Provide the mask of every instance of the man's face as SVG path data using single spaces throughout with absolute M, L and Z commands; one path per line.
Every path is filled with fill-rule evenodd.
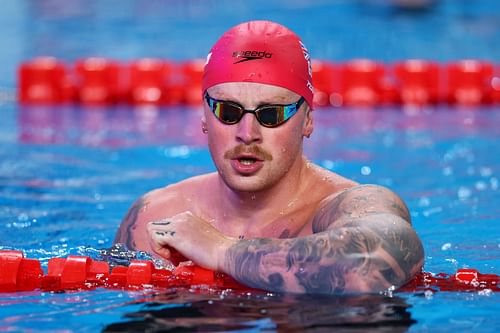
M 303 137 L 312 134 L 312 119 L 310 113 L 305 111 L 307 108 L 305 103 L 300 107 L 299 111 L 286 122 L 278 127 L 268 128 L 261 125 L 253 114 L 247 112 L 237 124 L 229 125 L 224 124 L 217 119 L 205 101 L 203 121 L 208 131 L 208 143 L 212 158 L 220 174 L 227 186 L 236 191 L 243 192 L 258 192 L 269 188 L 285 178 L 290 171 L 297 170 L 301 166 Z M 213 99 L 233 101 L 239 104 L 248 110 L 253 110 L 259 106 L 271 104 L 289 104 L 297 102 L 301 96 L 287 89 L 264 84 L 252 83 L 224 83 L 209 88 L 208 93 Z

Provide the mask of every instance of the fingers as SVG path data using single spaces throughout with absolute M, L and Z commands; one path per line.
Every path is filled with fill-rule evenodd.
M 173 230 L 173 226 L 171 221 L 165 219 L 163 220 L 150 222 L 147 227 L 150 237 L 151 247 L 154 252 L 167 259 L 171 258 L 171 252 L 168 248 L 169 242 L 176 232 Z
M 174 236 L 176 232 L 173 228 L 172 222 L 166 219 L 159 221 L 155 221 L 148 223 L 148 231 L 151 237 L 163 239 L 165 237 L 170 236 Z
M 158 236 L 163 236 L 161 237 L 169 236 L 173 236 L 175 235 L 175 231 L 155 231 L 155 234 Z
M 165 259 L 171 259 L 172 255 L 171 251 L 166 247 L 160 246 L 162 247 L 153 247 L 153 251 L 160 256 Z
M 163 220 L 159 221 L 155 221 L 151 222 L 152 225 L 159 226 L 163 226 L 170 225 L 171 223 L 170 221 L 166 220 Z

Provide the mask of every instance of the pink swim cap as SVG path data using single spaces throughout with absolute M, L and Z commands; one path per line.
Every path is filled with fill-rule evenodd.
M 208 55 L 204 70 L 202 85 L 203 91 L 217 84 L 229 82 L 254 82 L 284 87 L 304 97 L 310 107 L 312 107 L 313 95 L 311 62 L 309 52 L 296 34 L 282 25 L 268 21 L 250 21 L 236 26 L 225 32 L 212 48 Z

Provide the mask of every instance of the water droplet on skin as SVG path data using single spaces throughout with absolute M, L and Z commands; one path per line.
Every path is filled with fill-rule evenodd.
M 145 204 L 141 209 L 141 213 L 143 213 L 148 210 L 149 206 L 149 203 Z

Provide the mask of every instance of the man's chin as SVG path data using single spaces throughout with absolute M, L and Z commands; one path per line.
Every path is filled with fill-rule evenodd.
M 251 176 L 233 176 L 228 179 L 224 179 L 225 184 L 229 187 L 232 191 L 242 193 L 254 193 L 263 191 L 270 187 L 270 184 L 269 184 L 259 177 L 255 175 Z

